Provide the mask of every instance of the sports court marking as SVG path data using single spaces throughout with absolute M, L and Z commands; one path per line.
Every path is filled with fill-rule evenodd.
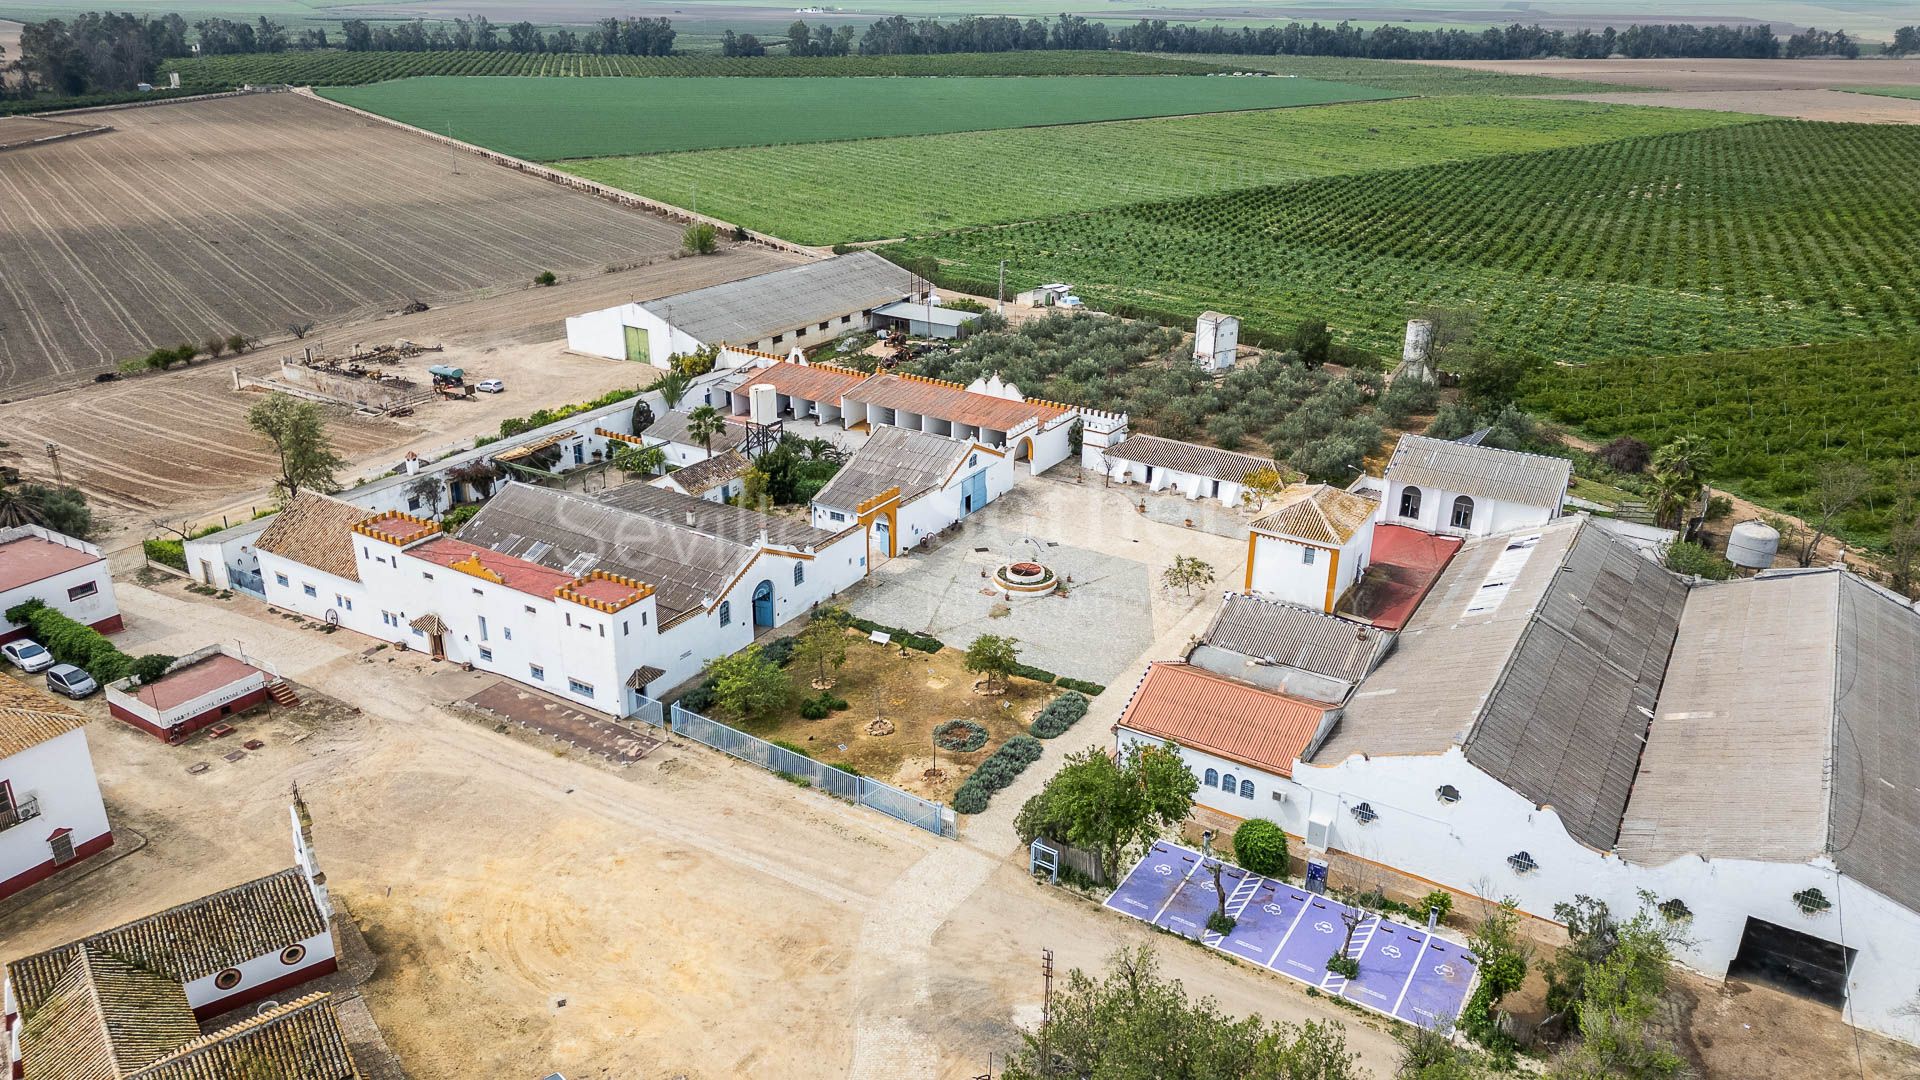
M 1345 938 L 1341 914 L 1355 909 L 1226 863 L 1220 885 L 1228 894 L 1228 913 L 1238 920 L 1233 933 L 1224 938 L 1204 928 L 1218 902 L 1211 874 L 1201 869 L 1201 855 L 1189 848 L 1158 842 L 1105 902 L 1112 909 L 1234 955 L 1381 1014 L 1428 1028 L 1454 1024 L 1477 974 L 1477 959 L 1466 948 L 1418 929 L 1368 914 L 1357 928 L 1349 952 L 1360 964 L 1360 977 L 1351 981 L 1326 970 L 1326 962 Z

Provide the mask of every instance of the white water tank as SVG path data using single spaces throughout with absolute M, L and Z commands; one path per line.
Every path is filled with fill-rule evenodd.
M 1204 371 L 1221 371 L 1231 368 L 1235 363 L 1240 323 L 1236 317 L 1208 310 L 1197 318 L 1193 358 Z
M 750 419 L 754 424 L 765 425 L 774 423 L 777 418 L 777 389 L 771 384 L 754 384 L 749 388 L 750 406 Z
M 1732 528 L 1726 553 L 1730 562 L 1739 567 L 1757 570 L 1771 568 L 1778 549 L 1780 537 L 1778 531 L 1762 522 L 1756 520 L 1739 523 Z
M 1434 327 L 1432 321 L 1425 319 L 1412 319 L 1407 324 L 1403 349 L 1403 362 L 1410 364 L 1424 364 L 1430 357 Z

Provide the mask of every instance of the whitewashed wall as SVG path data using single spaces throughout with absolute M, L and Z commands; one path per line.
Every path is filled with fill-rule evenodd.
M 101 560 L 0 593 L 0 613 L 29 600 L 35 599 L 79 622 L 91 625 L 119 615 L 108 563 Z M 68 600 L 68 591 L 88 583 L 95 585 L 93 594 L 75 600 Z M 0 636 L 24 629 L 22 625 L 9 622 L 0 614 Z
M 54 856 L 48 842 L 49 835 L 61 828 L 70 829 L 75 847 L 108 833 L 109 824 L 83 730 L 75 729 L 0 760 L 0 781 L 9 781 L 15 802 L 37 797 L 41 816 L 0 832 L 0 881 L 11 879 L 49 861 Z
M 1413 527 L 1432 534 L 1460 536 L 1487 536 L 1540 526 L 1560 515 L 1557 507 L 1534 506 L 1474 496 L 1474 510 L 1471 528 L 1467 530 L 1454 529 L 1450 524 L 1454 501 L 1462 493 L 1418 484 L 1421 494 L 1419 514 L 1411 519 L 1399 514 L 1405 484 L 1388 477 L 1386 494 L 1376 515 L 1375 521 Z

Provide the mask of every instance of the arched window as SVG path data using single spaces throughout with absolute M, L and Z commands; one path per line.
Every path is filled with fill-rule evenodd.
M 1453 503 L 1451 518 L 1451 524 L 1454 529 L 1469 530 L 1472 526 L 1474 503 L 1470 497 L 1462 495 L 1456 498 Z
M 796 562 L 793 569 L 793 583 L 797 586 L 803 583 L 804 579 L 804 564 Z
M 1209 787 L 1215 787 L 1218 783 L 1218 771 L 1209 767 L 1204 774 L 1203 783 Z
M 1224 792 L 1232 793 L 1237 790 L 1237 781 L 1234 774 L 1228 773 L 1222 777 L 1221 788 Z
M 1422 494 L 1419 488 L 1413 486 L 1409 486 L 1403 489 L 1399 510 L 1399 516 L 1406 518 L 1417 518 L 1420 514 Z
M 1254 784 L 1249 780 L 1241 780 L 1239 790 L 1240 797 L 1247 799 L 1254 799 Z
M 730 625 L 731 619 L 731 614 L 730 601 L 722 601 L 718 608 L 719 622 L 722 627 Z

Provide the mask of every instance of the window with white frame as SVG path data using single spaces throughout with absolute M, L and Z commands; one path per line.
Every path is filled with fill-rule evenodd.
M 722 601 L 718 608 L 718 613 L 719 625 L 724 626 L 730 625 L 731 619 L 731 612 L 730 601 Z
M 589 698 L 594 697 L 594 687 L 577 679 L 569 677 L 568 681 L 569 691 L 576 695 Z
M 98 592 L 98 584 L 94 581 L 89 581 L 70 587 L 67 591 L 67 600 L 76 601 L 93 596 Z
M 1217 787 L 1219 775 L 1216 769 L 1209 768 L 1204 771 L 1203 783 L 1209 787 Z
M 1453 528 L 1464 530 L 1471 529 L 1474 511 L 1474 502 L 1469 496 L 1461 495 L 1454 500 L 1451 515 L 1451 524 Z
M 305 596 L 310 597 L 317 598 L 317 589 L 314 585 L 307 583 L 303 583 L 302 587 L 302 591 Z
M 529 676 L 534 681 L 544 681 L 544 668 L 540 665 L 535 664 L 529 666 Z
M 804 564 L 796 562 L 793 569 L 793 584 L 797 586 L 802 584 L 804 580 Z
M 493 658 L 492 650 L 486 646 L 480 646 L 478 650 L 479 658 L 483 661 L 491 662 Z
M 1417 518 L 1420 514 L 1422 494 L 1419 488 L 1414 486 L 1407 486 L 1402 492 L 1399 509 L 1399 516 L 1405 518 Z
M 1240 797 L 1246 799 L 1253 799 L 1255 796 L 1255 789 L 1253 783 L 1249 780 L 1243 780 L 1240 782 L 1239 791 Z
M 1312 565 L 1316 562 L 1317 554 L 1317 549 L 1310 547 L 1305 547 L 1302 551 L 1302 561 L 1303 565 Z
M 286 587 L 290 585 L 289 577 L 285 574 L 279 573 L 275 573 L 274 578 L 277 586 Z

